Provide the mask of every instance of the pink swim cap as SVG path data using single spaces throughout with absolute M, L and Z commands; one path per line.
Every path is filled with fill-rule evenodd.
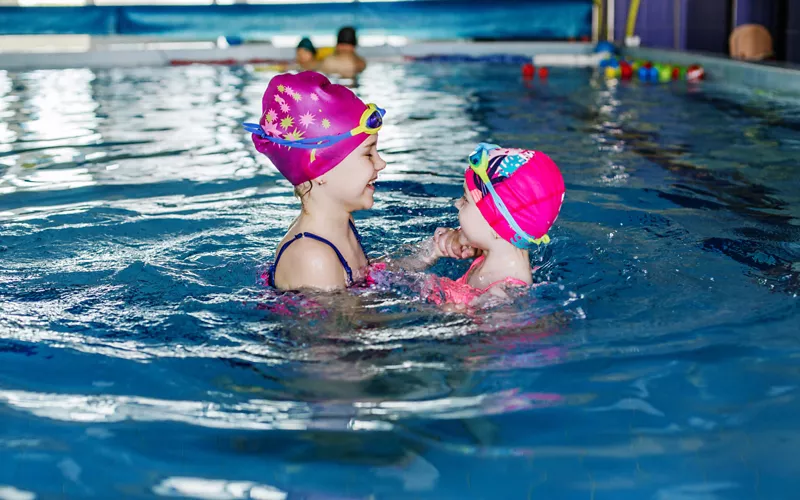
M 271 79 L 262 99 L 262 115 L 258 123 L 267 135 L 289 141 L 346 133 L 359 126 L 362 115 L 368 107 L 346 86 L 332 84 L 323 74 L 307 71 L 296 74 L 281 74 Z M 367 134 L 361 133 L 330 145 L 313 150 L 277 144 L 256 134 L 251 135 L 256 149 L 267 156 L 285 178 L 295 186 L 321 176 L 336 166 L 367 138 Z
M 506 149 L 493 145 L 480 144 L 476 153 L 482 148 L 488 151 L 488 175 L 494 189 L 519 227 L 527 234 L 538 239 L 545 237 L 557 218 L 564 199 L 565 189 L 563 178 L 556 164 L 542 152 L 518 149 Z M 472 197 L 484 218 L 500 237 L 522 248 L 530 246 L 529 242 L 523 241 L 514 229 L 510 226 L 497 206 L 490 192 L 476 172 L 469 166 L 465 174 L 465 180 Z

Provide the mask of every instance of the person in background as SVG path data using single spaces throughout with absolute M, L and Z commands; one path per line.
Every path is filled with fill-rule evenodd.
M 316 69 L 318 62 L 316 58 L 317 51 L 310 39 L 306 37 L 300 41 L 296 49 L 296 56 L 295 63 L 303 70 L 312 70 Z
M 352 78 L 363 71 L 366 67 L 366 61 L 356 53 L 357 39 L 354 27 L 344 27 L 340 29 L 337 38 L 337 44 L 334 53 L 323 60 L 318 70 L 327 74 L 338 75 L 347 78 Z
M 763 26 L 755 24 L 745 24 L 737 27 L 732 33 L 729 39 L 730 54 L 731 58 L 748 61 L 760 61 L 769 59 L 773 57 L 773 45 L 772 38 L 768 30 Z

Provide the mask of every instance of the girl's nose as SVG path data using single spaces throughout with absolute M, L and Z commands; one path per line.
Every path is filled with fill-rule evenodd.
M 376 171 L 380 171 L 386 168 L 387 163 L 383 159 L 380 154 L 377 154 L 376 160 L 374 163 L 374 167 Z

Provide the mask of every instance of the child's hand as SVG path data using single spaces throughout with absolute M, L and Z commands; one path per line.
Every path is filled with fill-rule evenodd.
M 447 257 L 459 259 L 471 258 L 477 255 L 477 250 L 469 245 L 461 230 L 459 229 L 443 228 L 441 227 L 436 229 L 433 237 L 437 257 Z

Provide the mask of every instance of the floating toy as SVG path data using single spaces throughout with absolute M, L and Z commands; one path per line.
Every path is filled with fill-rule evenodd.
M 705 74 L 704 70 L 701 66 L 697 65 L 692 65 L 687 69 L 686 74 L 686 79 L 689 81 L 694 82 L 702 80 L 705 78 Z
M 675 80 L 685 80 L 695 82 L 705 78 L 705 73 L 701 65 L 693 65 L 687 68 L 676 65 L 657 63 L 639 60 L 629 61 L 614 55 L 610 56 L 597 62 L 602 75 L 607 79 L 618 79 L 629 80 L 637 77 L 641 82 L 665 83 Z
M 627 63 L 628 62 L 623 62 L 620 67 L 620 75 L 623 80 L 630 80 L 633 75 L 633 69 L 632 65 Z
M 528 79 L 532 79 L 535 75 L 535 70 L 536 72 L 534 65 L 530 63 L 525 63 L 522 67 L 522 72 L 523 78 Z
M 617 48 L 610 42 L 606 41 L 599 41 L 595 48 L 595 53 L 601 57 L 601 61 L 609 59 L 615 56 Z
M 539 75 L 540 79 L 545 79 L 549 76 L 549 72 L 548 68 L 544 67 L 541 67 L 539 70 Z
M 686 68 L 679 65 L 655 63 L 638 59 L 634 61 L 628 61 L 615 55 L 610 51 L 604 50 L 599 43 L 596 51 L 608 56 L 596 62 L 602 75 L 609 80 L 620 78 L 624 80 L 631 80 L 637 76 L 641 82 L 666 83 L 675 80 L 685 80 L 695 82 L 705 79 L 705 72 L 702 66 L 694 64 Z

